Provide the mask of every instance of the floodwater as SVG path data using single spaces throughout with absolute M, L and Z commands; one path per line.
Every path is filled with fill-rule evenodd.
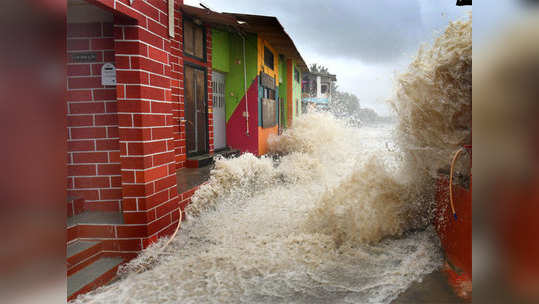
M 441 267 L 442 257 L 439 241 L 432 226 L 435 187 L 433 175 L 448 162 L 450 156 L 462 144 L 468 142 L 471 134 L 471 17 L 467 20 L 452 22 L 429 49 L 421 49 L 406 73 L 399 76 L 392 103 L 399 120 L 395 125 L 365 125 L 356 129 L 326 113 L 313 112 L 299 117 L 281 136 L 270 139 L 270 152 L 277 157 L 258 158 L 250 154 L 227 160 L 217 160 L 208 183 L 199 188 L 186 210 L 187 218 L 177 236 L 163 252 L 164 240 L 146 250 L 122 270 L 123 279 L 78 298 L 75 303 L 368 303 L 405 303 L 409 298 L 420 303 L 418 296 L 408 293 L 396 298 L 412 285 Z M 408 290 L 413 291 L 442 281 L 438 276 Z M 429 293 L 429 299 L 445 299 L 435 293 Z
M 458 297 L 448 283 L 446 275 L 441 271 L 436 271 L 426 276 L 425 276 L 421 282 L 414 282 L 405 292 L 400 294 L 391 304 L 448 304 L 471 303 L 471 300 L 464 300 Z
M 440 267 L 442 259 L 438 238 L 431 227 L 411 227 L 418 221 L 409 221 L 412 210 L 406 200 L 414 197 L 407 188 L 406 181 L 399 178 L 401 165 L 400 154 L 394 143 L 394 125 L 376 125 L 353 128 L 325 113 L 310 113 L 302 116 L 283 136 L 272 141 L 272 151 L 281 158 L 257 158 L 249 154 L 234 159 L 217 161 L 209 182 L 196 193 L 181 231 L 165 252 L 160 252 L 161 242 L 149 249 L 125 268 L 123 279 L 80 298 L 75 303 L 389 303 L 412 284 Z M 133 271 L 153 261 L 149 269 L 139 274 Z

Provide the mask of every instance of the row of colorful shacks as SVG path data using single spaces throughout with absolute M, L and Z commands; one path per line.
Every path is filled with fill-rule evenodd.
M 111 279 L 118 264 L 130 259 L 159 238 L 170 236 L 178 225 L 180 215 L 200 183 L 191 183 L 197 167 L 206 166 L 217 153 L 249 152 L 259 156 L 268 152 L 267 139 L 290 126 L 301 112 L 301 80 L 307 66 L 289 36 L 275 17 L 221 13 L 185 5 L 179 0 L 68 0 L 66 38 L 66 168 L 67 221 L 66 227 L 68 298 L 72 298 Z
M 214 151 L 230 148 L 259 155 L 267 154 L 267 139 L 272 135 L 276 135 L 285 128 L 289 127 L 297 116 L 301 114 L 301 85 L 302 73 L 307 71 L 307 66 L 291 39 L 275 17 L 226 13 L 219 13 L 185 5 L 181 8 L 184 13 L 183 28 L 195 30 L 194 48 L 206 41 L 203 30 L 204 26 L 211 28 L 211 47 L 206 54 L 188 54 L 200 61 L 207 61 L 211 56 L 211 69 L 206 69 L 201 65 L 186 65 L 186 78 L 192 73 L 212 73 L 212 88 L 213 100 L 212 107 L 208 109 L 212 116 L 213 137 Z M 192 134 L 187 127 L 188 153 L 207 153 L 202 145 L 189 147 L 190 135 L 196 141 L 201 139 L 203 130 Z M 186 121 L 190 122 L 188 111 L 189 84 L 186 83 Z M 186 42 L 184 51 L 190 53 L 191 45 Z M 197 27 L 203 35 L 196 36 Z M 196 100 L 193 108 L 197 107 L 196 103 L 205 101 Z M 200 124 L 195 117 L 195 125 Z M 205 49 L 200 45 L 197 49 Z

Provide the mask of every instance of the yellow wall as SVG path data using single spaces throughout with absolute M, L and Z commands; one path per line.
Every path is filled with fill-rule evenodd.
M 278 54 L 271 46 L 268 42 L 258 37 L 258 75 L 262 71 L 275 79 L 275 85 L 278 86 L 279 76 L 279 59 Z M 267 154 L 268 146 L 267 141 L 271 134 L 278 135 L 278 125 L 268 128 L 262 128 L 259 123 L 258 132 L 258 149 L 259 155 Z M 273 53 L 274 57 L 274 68 L 273 70 L 268 67 L 264 65 L 264 47 L 266 47 Z M 276 94 L 277 99 L 278 94 Z
M 276 86 L 278 86 L 278 78 L 279 80 L 278 70 L 279 60 L 277 52 L 274 50 L 268 42 L 264 40 L 259 37 L 258 40 L 258 73 L 259 75 L 261 71 L 265 71 L 264 72 L 272 77 L 274 77 Z M 264 65 L 264 47 L 266 47 L 273 53 L 274 57 L 274 68 L 273 70 L 268 67 Z

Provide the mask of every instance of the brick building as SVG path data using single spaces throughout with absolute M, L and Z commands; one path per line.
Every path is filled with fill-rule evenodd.
M 68 218 L 67 223 L 67 260 L 68 276 L 83 275 L 81 269 L 100 266 L 107 268 L 100 278 L 83 286 L 68 286 L 68 296 L 74 296 L 113 276 L 117 265 L 158 239 L 173 232 L 179 219 L 178 208 L 187 205 L 194 188 L 178 194 L 177 171 L 185 166 L 187 150 L 184 87 L 184 75 L 187 62 L 202 67 L 203 79 L 197 74 L 196 79 L 185 79 L 189 83 L 193 81 L 207 87 L 205 101 L 211 107 L 211 31 L 203 27 L 203 50 L 196 44 L 196 54 L 204 54 L 199 59 L 184 50 L 181 7 L 182 1 L 145 0 L 69 0 L 68 4 L 66 109 L 68 154 L 67 167 Z M 206 153 L 213 153 L 211 122 L 213 116 L 208 112 L 205 124 L 207 146 L 203 147 Z M 104 64 L 113 64 L 117 79 L 103 79 L 102 72 Z
M 68 298 L 72 298 L 106 282 L 114 276 L 118 265 L 130 259 L 159 238 L 172 234 L 178 224 L 179 213 L 188 203 L 198 184 L 191 182 L 186 167 L 196 167 L 207 164 L 215 152 L 224 153 L 232 148 L 264 155 L 269 134 L 277 133 L 277 124 L 286 120 L 286 96 L 293 93 L 282 84 L 292 81 L 292 70 L 306 69 L 305 63 L 275 17 L 221 14 L 183 5 L 183 0 L 68 0 L 67 26 L 66 131 L 68 148 L 67 159 L 67 254 Z M 241 35 L 248 37 L 249 67 L 242 66 Z M 272 51 L 272 68 L 268 69 L 267 49 Z M 249 119 L 242 114 L 247 111 L 247 90 L 249 94 Z M 274 122 L 269 126 L 263 124 L 262 115 Z M 242 25 L 236 18 L 248 19 L 250 23 Z M 272 103 L 277 96 L 282 96 L 281 104 Z M 220 46 L 211 45 L 214 34 Z M 270 30 L 274 35 L 259 34 Z M 218 52 L 215 63 L 212 52 Z M 217 101 L 214 106 L 214 85 Z M 270 114 L 264 106 L 268 102 Z M 243 129 L 250 127 L 250 134 Z M 228 115 L 225 120 L 225 104 Z

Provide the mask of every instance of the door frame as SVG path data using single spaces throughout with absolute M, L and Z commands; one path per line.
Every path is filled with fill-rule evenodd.
M 200 155 L 209 154 L 210 153 L 209 148 L 209 123 L 208 100 L 208 76 L 207 67 L 184 60 L 184 66 L 204 71 L 204 85 L 205 95 L 204 93 L 205 103 L 206 121 L 204 131 L 205 129 L 205 135 L 206 139 L 205 148 L 206 152 L 199 152 L 201 151 L 193 152 L 189 152 L 187 148 L 187 135 L 186 133 L 185 149 L 187 157 L 191 157 Z M 184 92 L 185 90 L 185 78 L 186 74 L 184 69 Z M 184 112 L 185 110 L 185 91 L 184 93 Z M 185 111 L 184 113 L 184 120 L 185 118 Z M 186 132 L 187 134 L 187 127 Z M 195 115 L 196 117 L 196 112 Z
M 212 70 L 212 83 L 213 81 L 213 73 L 216 73 L 222 75 L 224 80 L 223 94 L 224 100 L 223 98 L 224 108 L 224 126 L 225 142 L 225 146 L 221 148 L 215 148 L 213 152 L 217 152 L 225 150 L 228 148 L 227 140 L 226 127 L 226 79 L 227 73 L 216 70 Z M 212 106 L 214 105 L 214 101 L 213 99 L 214 93 L 213 83 L 212 86 Z M 215 126 L 214 128 L 214 148 L 215 146 Z M 212 117 L 213 122 L 215 122 L 215 116 Z M 216 114 L 215 113 L 212 108 L 212 115 Z

